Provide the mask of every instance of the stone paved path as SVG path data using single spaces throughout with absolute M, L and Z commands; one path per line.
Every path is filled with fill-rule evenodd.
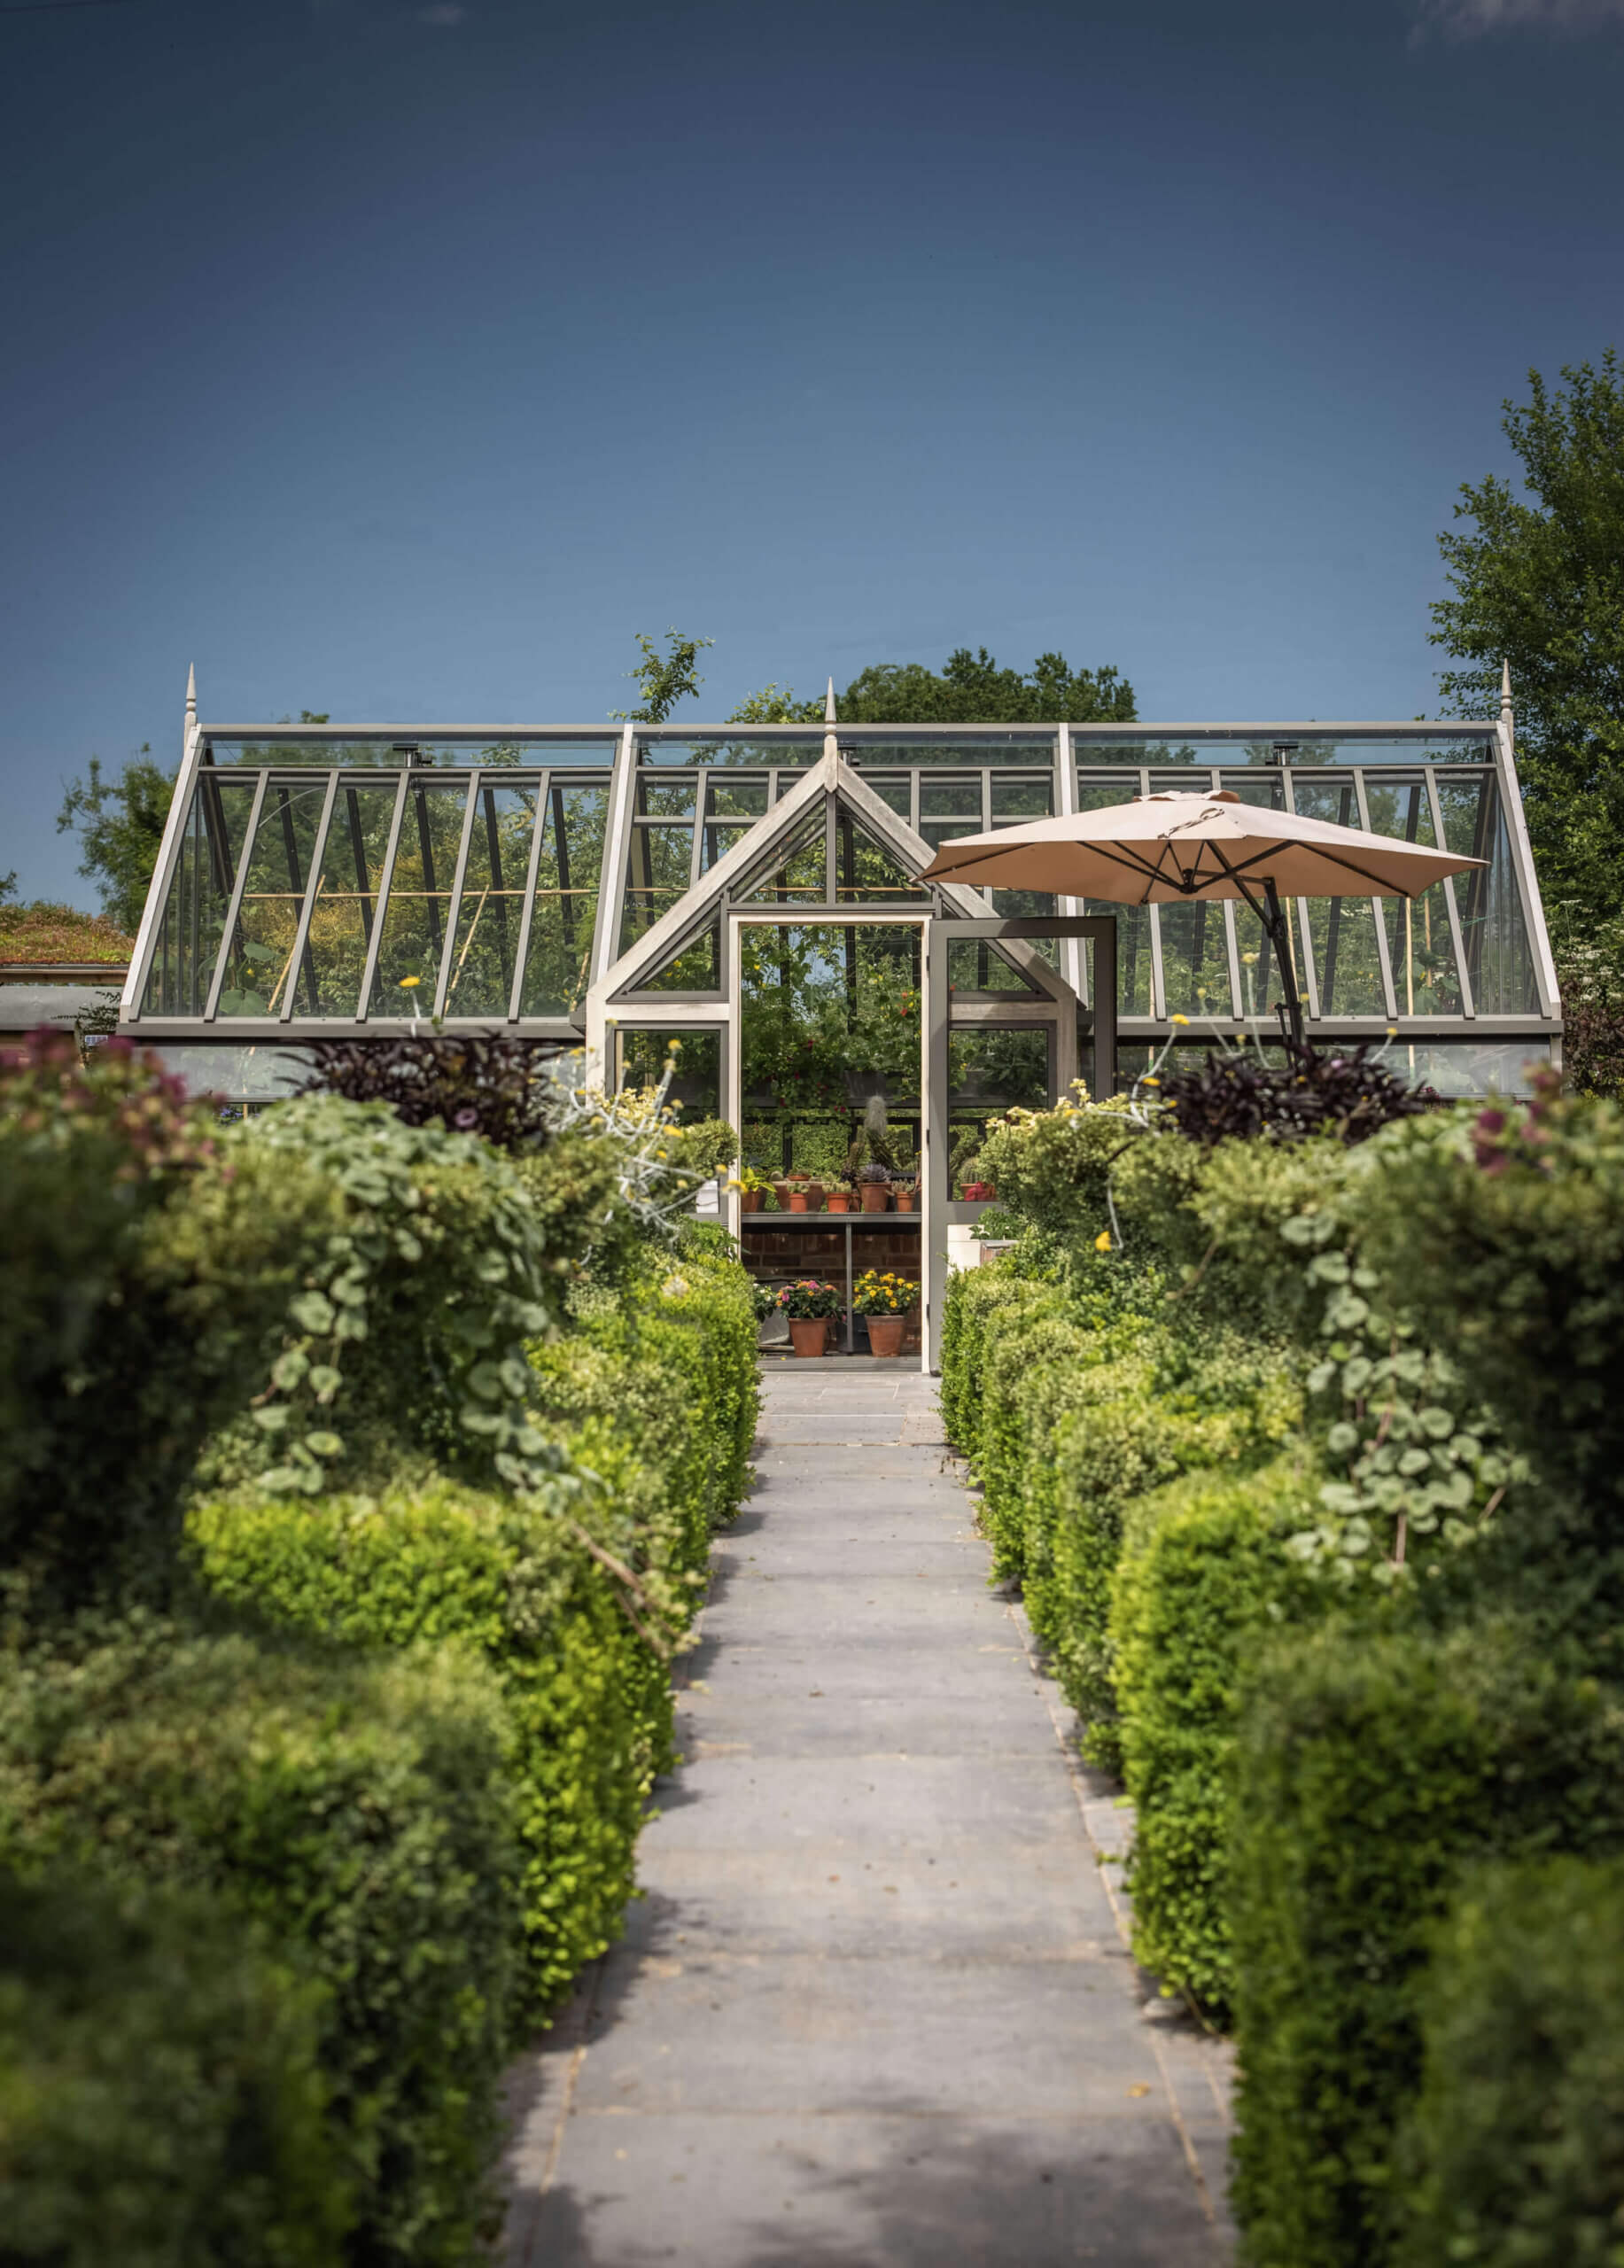
M 566 2017 L 517 2071 L 506 2268 L 860 2268 L 1101 2263 L 1123 2268 L 1215 2268 L 1231 2256 L 1223 2207 L 1224 2054 L 1148 1993 L 1123 1947 L 1116 1895 L 1092 1840 L 1123 1818 L 1068 1759 L 1056 1689 L 1033 1673 L 1020 1612 L 986 1588 L 987 1551 L 943 1441 L 932 1382 L 912 1373 L 789 1368 L 769 1372 L 755 1494 L 716 1554 L 717 1577 L 681 1702 L 679 1742 L 686 1756 L 640 1846 L 643 1900 Z

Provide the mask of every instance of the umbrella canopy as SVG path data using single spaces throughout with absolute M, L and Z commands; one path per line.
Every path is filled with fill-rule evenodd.
M 1285 995 L 1283 1023 L 1298 1047 L 1304 1042 L 1290 931 L 1280 901 L 1292 897 L 1417 896 L 1442 877 L 1488 862 L 1247 802 L 1230 789 L 1201 793 L 1162 793 L 1128 803 L 957 838 L 943 845 L 920 880 L 957 880 L 979 888 L 1006 887 L 1129 904 L 1167 903 L 1199 897 L 1243 899 L 1258 915 L 1278 953 Z
M 1124 903 L 1165 903 L 1193 897 L 1244 898 L 1254 903 L 1271 882 L 1278 897 L 1416 897 L 1443 876 L 1488 862 L 1246 802 L 1229 789 L 1205 793 L 1171 793 L 954 839 L 942 846 L 921 880 L 952 879 L 979 887 L 1008 887 Z

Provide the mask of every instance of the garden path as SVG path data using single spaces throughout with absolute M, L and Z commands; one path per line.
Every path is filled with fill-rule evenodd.
M 909 1371 L 821 1365 L 769 1367 L 754 1495 L 715 1552 L 715 1580 L 680 1700 L 679 1745 L 686 1755 L 640 1845 L 644 1899 L 563 2019 L 515 2072 L 506 2268 L 973 2268 L 1096 2261 L 1122 2268 L 1216 2268 L 1232 2251 L 1224 2209 L 1224 2056 L 1154 1998 L 1128 1957 L 1100 1843 L 1124 1818 L 1076 1761 L 1057 1690 L 1035 1672 L 1021 1610 L 987 1589 L 987 1551 L 943 1437 L 933 1382 Z

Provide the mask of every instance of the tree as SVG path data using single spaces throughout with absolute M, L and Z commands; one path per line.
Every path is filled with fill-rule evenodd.
M 1112 665 L 1074 672 L 1061 654 L 1040 654 L 1029 674 L 998 665 L 984 647 L 955 649 L 939 674 L 919 663 L 870 664 L 835 699 L 840 722 L 1035 724 L 1131 721 L 1137 714 L 1132 687 Z M 821 700 L 796 703 L 792 689 L 772 684 L 746 700 L 727 721 L 751 723 L 817 721 L 824 715 Z
M 696 694 L 702 680 L 695 669 L 698 652 L 714 644 L 711 639 L 686 637 L 672 626 L 665 633 L 668 650 L 663 656 L 649 636 L 636 633 L 636 641 L 644 658 L 628 675 L 643 688 L 643 705 L 633 711 L 610 712 L 620 720 L 654 724 L 665 721 L 678 701 Z
M 105 772 L 97 755 L 89 757 L 87 776 L 69 783 L 57 822 L 58 831 L 76 831 L 81 852 L 77 872 L 97 883 L 104 912 L 120 929 L 132 936 L 138 926 L 159 854 L 171 802 L 175 774 L 153 760 L 149 744 L 144 744 L 115 777 Z
M 1502 659 L 1510 663 L 1528 827 L 1558 945 L 1594 941 L 1603 924 L 1624 912 L 1624 372 L 1612 348 L 1595 366 L 1564 366 L 1565 392 L 1531 370 L 1529 403 L 1505 401 L 1503 427 L 1522 466 L 1523 497 L 1496 476 L 1464 487 L 1456 517 L 1476 525 L 1439 538 L 1454 596 L 1434 605 L 1433 639 L 1461 665 L 1440 674 L 1445 702 L 1457 714 L 1491 714 L 1498 705 Z

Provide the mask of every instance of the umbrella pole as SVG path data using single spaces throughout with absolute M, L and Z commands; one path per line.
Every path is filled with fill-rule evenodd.
M 1265 876 L 1263 882 L 1266 906 L 1265 924 L 1277 954 L 1285 993 L 1285 1008 L 1292 1041 L 1300 1048 L 1305 1045 L 1302 1006 L 1297 989 L 1288 928 L 1273 880 Z

